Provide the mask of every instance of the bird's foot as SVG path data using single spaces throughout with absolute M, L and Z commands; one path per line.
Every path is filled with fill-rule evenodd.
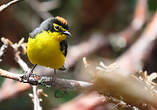
M 23 82 L 27 82 L 29 78 L 32 74 L 32 71 L 30 69 L 29 71 L 25 71 L 24 75 L 21 76 L 21 81 Z

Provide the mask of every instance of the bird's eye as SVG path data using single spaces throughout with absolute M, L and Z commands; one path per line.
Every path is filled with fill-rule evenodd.
M 55 26 L 55 29 L 58 30 L 59 28 L 59 26 Z

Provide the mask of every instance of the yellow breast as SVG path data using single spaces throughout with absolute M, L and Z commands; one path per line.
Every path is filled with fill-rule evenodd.
M 38 64 L 43 66 L 50 67 L 56 69 L 57 69 L 61 68 L 64 64 L 65 60 L 65 56 L 63 54 L 60 49 L 60 41 L 56 38 L 57 34 L 59 39 L 60 38 L 58 33 L 54 33 L 54 34 L 50 32 L 44 31 L 43 32 L 39 34 L 34 38 L 29 37 L 27 47 L 27 55 L 29 59 L 32 64 Z

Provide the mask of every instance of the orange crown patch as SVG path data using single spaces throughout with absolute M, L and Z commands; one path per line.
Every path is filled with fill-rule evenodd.
M 67 25 L 68 23 L 66 22 L 68 21 L 63 18 L 59 16 L 58 16 L 55 18 L 63 24 Z

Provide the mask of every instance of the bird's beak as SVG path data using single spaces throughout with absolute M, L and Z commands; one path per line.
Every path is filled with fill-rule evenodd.
M 70 39 L 72 36 L 70 32 L 66 31 L 65 31 L 64 30 L 63 34 L 67 35 Z

